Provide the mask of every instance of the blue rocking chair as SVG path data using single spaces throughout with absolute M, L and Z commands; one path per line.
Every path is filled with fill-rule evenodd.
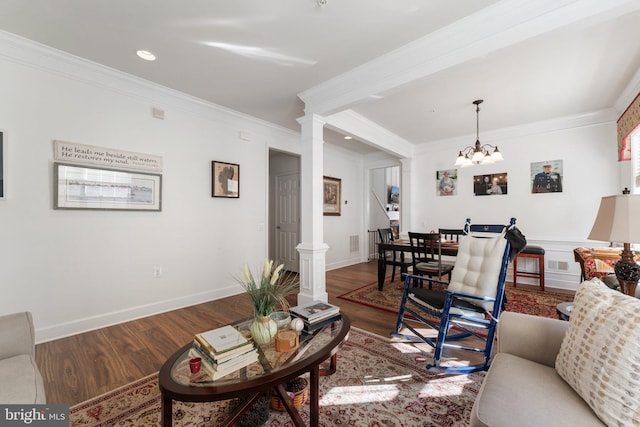
M 510 257 L 510 243 L 506 235 L 508 230 L 515 228 L 515 218 L 511 218 L 510 225 L 472 225 L 468 218 L 464 228 L 465 234 L 460 238 L 458 252 L 449 283 L 425 277 L 406 274 L 402 299 L 395 329 L 392 336 L 415 342 L 426 342 L 434 348 L 433 362 L 427 365 L 427 369 L 448 373 L 466 373 L 489 369 L 491 359 L 496 329 L 503 302 L 506 274 Z M 458 366 L 442 366 L 440 363 L 444 347 L 484 353 L 484 360 L 481 364 Z M 481 347 L 471 347 L 449 342 L 474 335 L 485 344 Z M 426 337 L 417 330 L 425 325 L 438 331 L 436 338 Z M 408 329 L 411 333 L 403 333 L 403 329 Z M 420 286 L 412 287 L 415 282 Z

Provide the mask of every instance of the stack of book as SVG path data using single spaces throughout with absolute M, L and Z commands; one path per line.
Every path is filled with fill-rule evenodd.
M 189 353 L 190 357 L 200 357 L 202 360 L 202 366 L 208 370 L 214 380 L 220 378 L 244 367 L 258 360 L 258 353 L 252 341 L 243 336 L 237 329 L 230 325 L 226 325 L 212 330 L 196 334 L 192 346 Z
M 296 306 L 290 309 L 290 312 L 295 316 L 303 320 L 304 324 L 303 332 L 311 332 L 336 321 L 342 318 L 339 307 L 331 304 L 319 301 L 315 301 L 309 304 Z

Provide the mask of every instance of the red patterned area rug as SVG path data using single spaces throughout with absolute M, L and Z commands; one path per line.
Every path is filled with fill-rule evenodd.
M 538 289 L 522 288 L 514 288 L 512 284 L 507 284 L 505 291 L 507 303 L 506 310 L 516 312 L 554 318 L 558 318 L 556 307 L 559 303 L 573 300 L 573 295 Z M 337 297 L 342 299 L 392 313 L 398 312 L 403 291 L 403 282 L 390 283 L 386 280 L 383 291 L 378 291 L 377 281 L 339 296 Z
M 388 339 L 356 328 L 352 328 L 347 342 L 338 353 L 337 373 L 320 379 L 320 426 L 383 426 L 392 427 L 467 426 L 472 406 L 485 374 L 481 372 L 464 375 L 441 375 L 425 371 L 425 354 L 409 343 L 394 343 Z M 71 408 L 71 426 L 160 426 L 160 396 L 156 373 L 140 380 Z M 174 403 L 173 426 L 217 426 L 229 410 L 229 400 L 218 403 Z M 293 425 L 287 413 L 271 410 L 265 426 L 280 427 Z M 303 420 L 309 422 L 308 405 L 304 404 L 300 409 Z

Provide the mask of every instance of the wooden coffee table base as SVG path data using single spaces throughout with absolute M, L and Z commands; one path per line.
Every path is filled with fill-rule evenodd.
M 318 426 L 319 422 L 319 377 L 323 376 L 327 376 L 335 373 L 337 366 L 337 354 L 333 354 L 330 358 L 329 369 L 322 369 L 317 365 L 309 370 L 310 375 L 309 394 L 310 418 L 310 426 Z M 242 403 L 231 412 L 229 416 L 220 426 L 223 427 L 229 427 L 235 425 L 242 417 L 256 402 L 263 393 L 257 393 L 247 397 Z M 288 395 L 282 383 L 272 390 L 281 400 L 296 427 L 305 427 L 304 422 L 297 409 Z M 162 402 L 162 426 L 169 427 L 172 425 L 172 405 L 173 399 L 163 395 Z

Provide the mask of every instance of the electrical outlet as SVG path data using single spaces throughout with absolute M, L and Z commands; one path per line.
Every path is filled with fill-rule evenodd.
M 158 278 L 162 276 L 162 268 L 160 267 L 154 267 L 153 270 L 153 276 L 154 278 Z

